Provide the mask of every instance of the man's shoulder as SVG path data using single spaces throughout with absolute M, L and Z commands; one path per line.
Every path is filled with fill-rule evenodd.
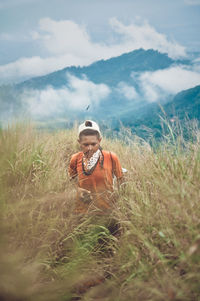
M 115 159 L 118 158 L 116 154 L 112 151 L 103 150 L 104 157 L 105 156 L 109 156 L 113 158 L 111 159 Z
M 75 160 L 79 158 L 82 154 L 82 152 L 76 152 L 78 153 L 73 154 L 72 153 L 71 160 Z

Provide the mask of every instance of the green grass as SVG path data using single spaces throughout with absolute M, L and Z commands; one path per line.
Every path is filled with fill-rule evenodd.
M 112 216 L 120 222 L 121 236 L 116 238 L 111 235 L 105 223 L 93 218 L 80 218 L 74 214 L 74 189 L 67 176 L 66 169 L 72 154 L 78 150 L 76 129 L 51 133 L 39 132 L 31 125 L 17 124 L 0 131 L 0 196 L 1 200 L 0 277 L 0 300 L 71 300 L 76 297 L 85 300 L 125 301 L 130 300 L 178 300 L 182 301 L 200 300 L 200 161 L 199 132 L 195 128 L 191 134 L 193 141 L 184 141 L 181 135 L 174 135 L 171 128 L 158 146 L 152 147 L 140 138 L 132 136 L 128 130 L 123 129 L 121 133 L 123 140 L 103 139 L 102 148 L 114 151 L 119 157 L 123 167 L 127 167 L 126 183 L 116 194 L 116 205 Z M 94 279 L 99 279 L 99 284 L 87 290 L 85 286 L 93 286 Z

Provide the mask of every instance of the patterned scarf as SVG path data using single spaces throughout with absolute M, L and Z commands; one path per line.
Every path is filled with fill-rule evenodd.
M 90 159 L 87 159 L 84 154 L 83 157 L 83 164 L 84 170 L 88 173 L 92 172 L 96 165 L 99 159 L 102 155 L 101 151 L 99 148 L 91 157 Z

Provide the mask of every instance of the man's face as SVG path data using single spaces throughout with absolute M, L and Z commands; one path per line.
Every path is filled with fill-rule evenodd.
M 78 141 L 80 145 L 81 149 L 86 157 L 89 158 L 97 151 L 100 145 L 101 139 L 102 138 L 98 139 L 96 135 L 82 135 L 80 139 Z

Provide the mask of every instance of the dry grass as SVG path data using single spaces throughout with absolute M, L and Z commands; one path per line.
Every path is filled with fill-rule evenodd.
M 127 168 L 126 183 L 117 194 L 118 198 L 113 215 L 119 220 L 121 227 L 121 236 L 117 238 L 113 237 L 105 226 L 86 218 L 81 219 L 73 214 L 74 190 L 66 174 L 66 167 L 72 154 L 78 150 L 76 139 L 76 129 L 50 133 L 38 132 L 30 125 L 16 124 L 0 132 L 0 184 L 1 206 L 0 300 L 72 300 L 76 297 L 86 301 L 93 300 L 123 301 L 132 300 L 182 300 L 200 300 L 200 188 L 200 159 L 199 134 L 197 130 L 192 133 L 195 141 L 187 142 L 181 137 L 167 136 L 157 148 L 153 148 L 143 140 L 132 136 L 128 130 L 123 129 L 122 134 L 126 141 L 119 140 L 103 139 L 103 148 L 116 152 L 123 166 Z M 106 245 L 99 244 L 100 240 L 106 240 Z

